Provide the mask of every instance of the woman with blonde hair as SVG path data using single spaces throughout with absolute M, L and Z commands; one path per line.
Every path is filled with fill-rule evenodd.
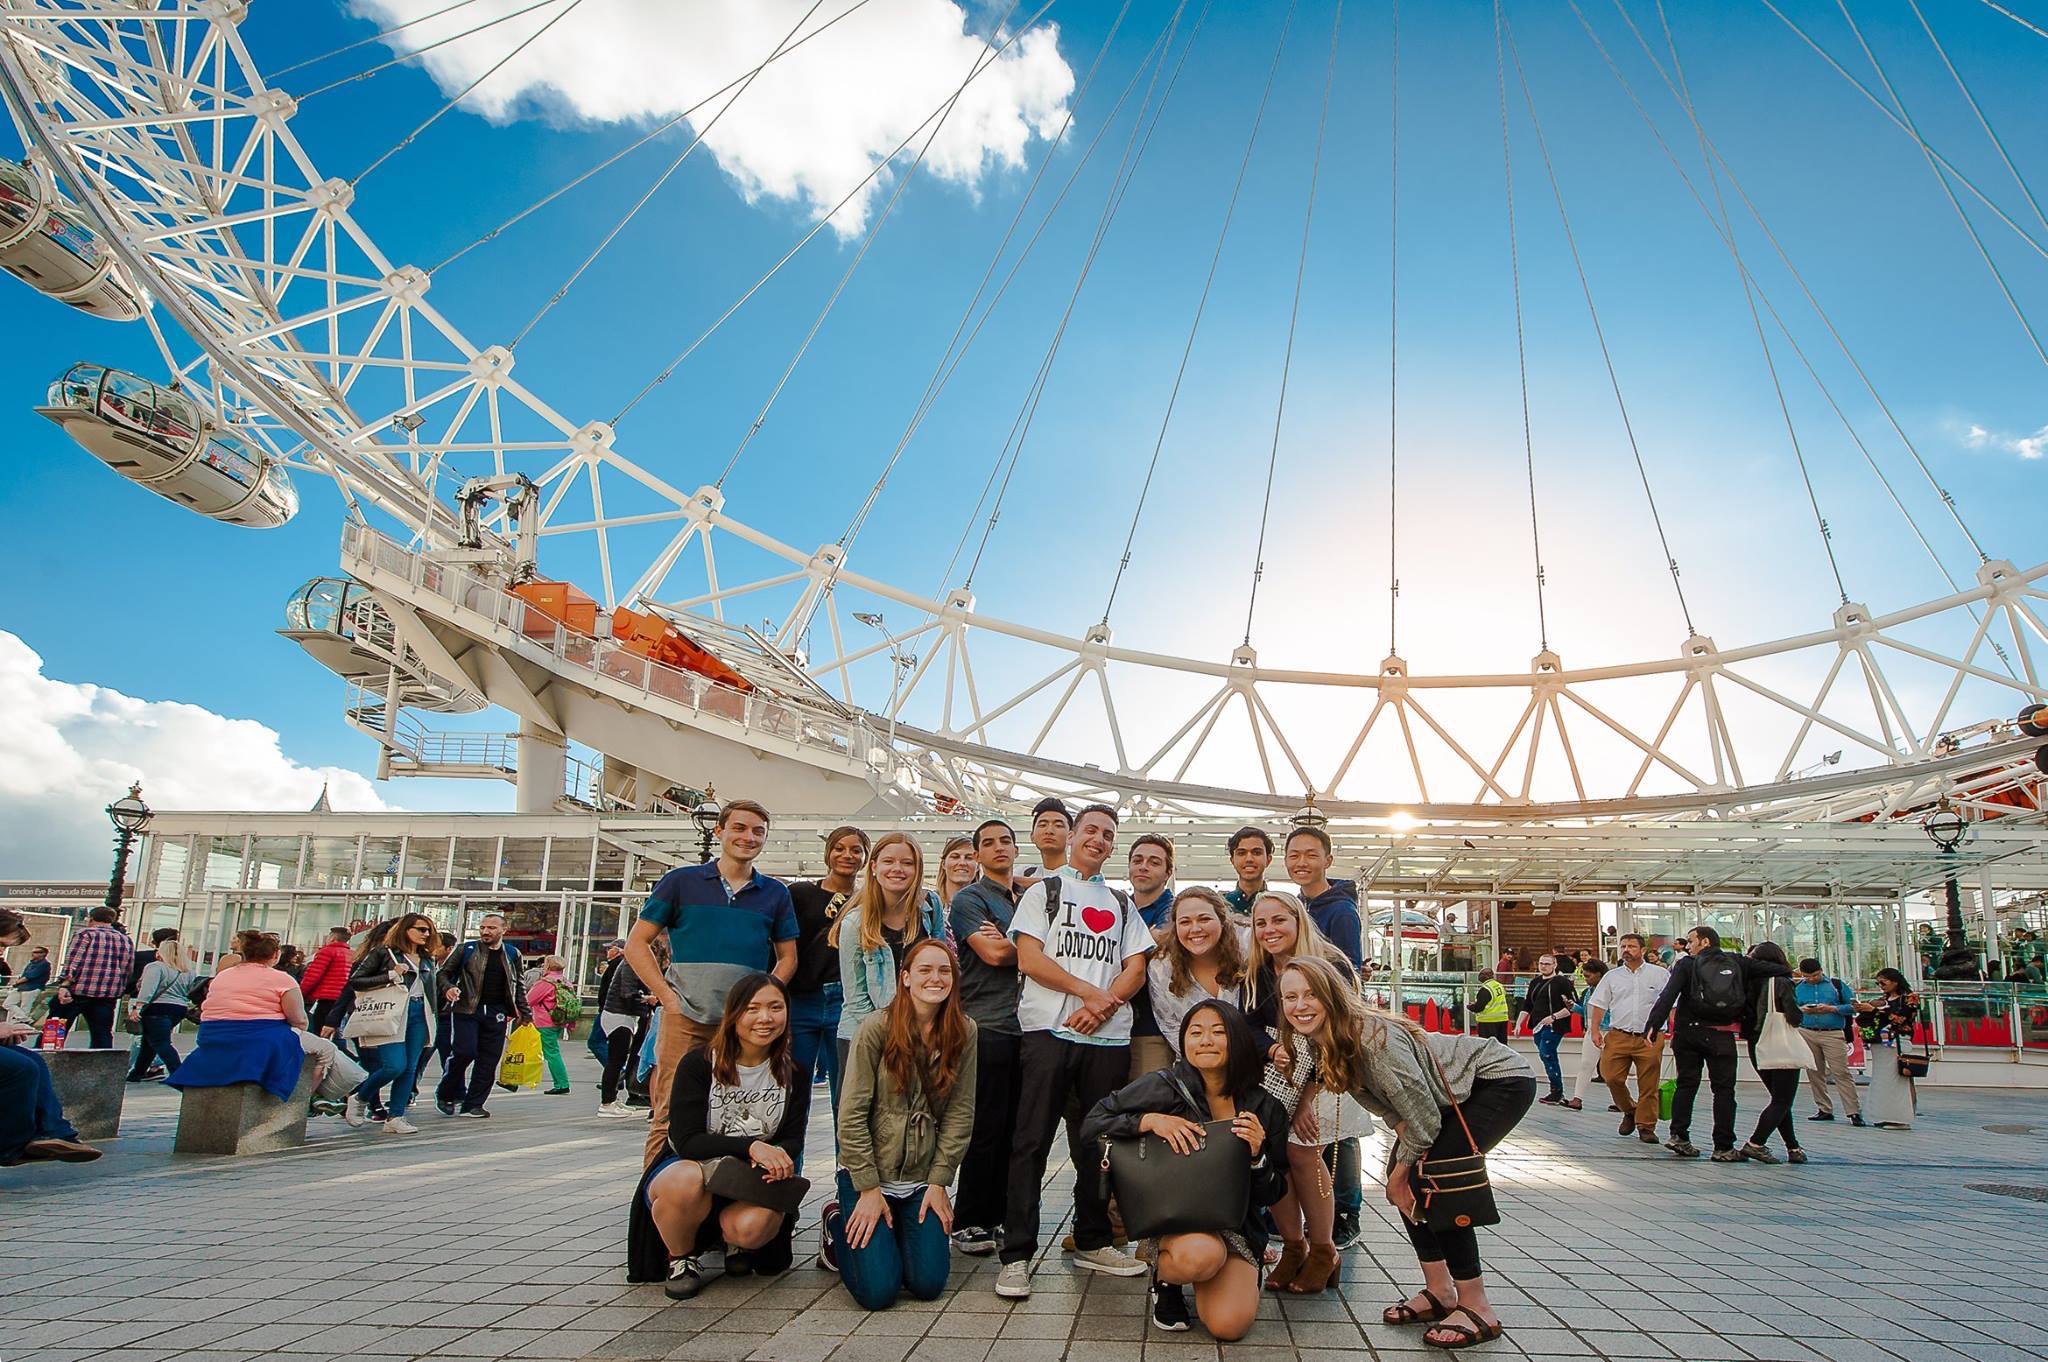
M 543 1056 L 551 1080 L 545 1095 L 567 1095 L 570 1091 L 569 1080 L 560 1049 L 559 1038 L 571 1023 L 557 1013 L 569 1013 L 580 1003 L 574 986 L 566 980 L 566 962 L 561 956 L 551 954 L 544 957 L 540 974 L 528 991 L 527 999 L 541 1042 Z
M 1159 1030 L 1178 1059 L 1181 1022 L 1192 1007 L 1206 999 L 1222 1000 L 1241 1010 L 1244 1006 L 1248 969 L 1244 945 L 1225 898 L 1210 886 L 1198 885 L 1184 889 L 1174 898 L 1168 935 L 1147 961 L 1148 994 Z
M 1355 975 L 1346 957 L 1322 935 L 1298 895 L 1274 889 L 1258 893 L 1251 906 L 1251 931 L 1248 949 L 1245 1011 L 1250 1019 L 1276 1036 L 1280 1030 L 1279 973 L 1293 958 L 1312 957 L 1327 961 L 1355 984 Z
M 1371 1133 L 1371 1119 L 1347 1093 L 1355 1078 L 1363 1011 L 1354 980 L 1328 960 L 1313 954 L 1300 954 L 1282 966 L 1276 984 L 1281 1021 L 1278 1038 L 1285 1057 L 1267 1068 L 1266 1087 L 1290 1113 L 1291 1128 L 1288 1141 L 1289 1191 L 1272 1209 L 1283 1243 L 1282 1256 L 1266 1282 L 1269 1290 L 1311 1295 L 1330 1286 L 1339 1263 L 1334 1237 L 1336 1209 L 1332 1176 L 1336 1141 Z
M 171 1040 L 176 1029 L 186 1018 L 191 1005 L 190 992 L 198 980 L 180 942 L 174 936 L 159 945 L 154 959 L 144 968 L 137 985 L 135 1001 L 130 1004 L 131 1018 L 139 1025 L 141 1036 L 127 1080 L 132 1083 L 144 1081 L 144 1075 L 154 1061 L 160 1059 L 168 1075 L 177 1072 L 181 1059 Z
M 1344 1055 L 1352 1096 L 1394 1129 L 1386 1177 L 1386 1198 L 1401 1215 L 1424 1275 L 1424 1287 L 1414 1296 L 1386 1309 L 1382 1319 L 1391 1325 L 1430 1324 L 1422 1339 L 1435 1348 L 1459 1349 L 1498 1339 L 1505 1332 L 1486 1294 L 1475 1228 L 1432 1229 L 1421 1216 L 1415 1168 L 1426 1159 L 1460 1157 L 1493 1149 L 1532 1107 L 1537 1085 L 1529 1064 L 1502 1043 L 1482 1036 L 1427 1033 L 1403 1015 L 1364 1008 L 1356 1056 Z
M 951 939 L 945 912 L 937 894 L 924 887 L 922 851 L 909 833 L 891 832 L 875 841 L 858 897 L 843 908 L 828 938 L 838 950 L 843 1000 L 836 1036 L 836 1049 L 842 1074 L 853 1038 L 866 1018 L 886 1008 L 895 993 L 907 949 L 926 936 Z
M 976 860 L 973 837 L 961 835 L 950 838 L 944 845 L 939 861 L 936 877 L 936 892 L 942 905 L 949 911 L 955 892 L 978 879 L 981 872 Z

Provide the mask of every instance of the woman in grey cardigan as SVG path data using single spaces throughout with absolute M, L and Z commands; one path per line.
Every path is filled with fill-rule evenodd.
M 1401 1214 L 1426 1279 L 1419 1294 L 1384 1311 L 1384 1322 L 1396 1325 L 1429 1323 L 1424 1342 L 1448 1350 L 1498 1339 L 1504 1331 L 1486 1295 L 1475 1229 L 1436 1231 L 1418 1222 L 1414 1166 L 1426 1157 L 1450 1157 L 1472 1153 L 1466 1141 L 1466 1127 L 1481 1151 L 1490 1150 L 1517 1124 L 1533 1103 L 1537 1083 L 1527 1063 L 1500 1042 L 1485 1037 L 1426 1033 L 1402 1016 L 1367 1008 L 1351 1095 L 1393 1128 L 1396 1138 L 1387 1169 L 1386 1196 Z M 1463 1109 L 1462 1125 L 1453 1104 Z

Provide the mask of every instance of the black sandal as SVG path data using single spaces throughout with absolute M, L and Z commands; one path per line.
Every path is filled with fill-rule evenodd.
M 1383 1313 L 1383 1322 L 1390 1325 L 1401 1326 L 1442 1321 L 1451 1311 L 1426 1288 L 1417 1292 L 1420 1296 L 1430 1302 L 1430 1313 L 1425 1313 L 1416 1309 L 1404 1301 L 1388 1308 Z
M 1495 1340 L 1503 1336 L 1506 1330 L 1500 1325 L 1487 1325 L 1470 1310 L 1461 1306 L 1453 1309 L 1440 1321 L 1434 1324 L 1429 1332 L 1441 1330 L 1457 1334 L 1457 1341 L 1448 1343 L 1434 1341 L 1425 1334 L 1424 1341 L 1431 1346 L 1446 1350 L 1459 1350 Z M 1450 1322 L 1450 1315 L 1461 1315 L 1471 1320 L 1473 1327 Z

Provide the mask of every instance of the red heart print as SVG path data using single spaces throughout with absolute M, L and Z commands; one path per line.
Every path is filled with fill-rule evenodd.
M 1097 934 L 1107 933 L 1115 923 L 1115 914 L 1107 910 L 1094 907 L 1084 907 L 1081 916 L 1084 923 L 1091 931 Z

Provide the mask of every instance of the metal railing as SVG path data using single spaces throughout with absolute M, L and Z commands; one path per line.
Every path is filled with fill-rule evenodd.
M 899 773 L 912 770 L 883 738 L 859 718 L 846 719 L 781 700 L 760 690 L 743 691 L 702 675 L 644 658 L 609 640 L 573 631 L 495 584 L 462 567 L 437 562 L 409 550 L 371 528 L 352 522 L 344 525 L 343 556 L 369 573 L 399 577 L 415 590 L 433 595 L 459 611 L 479 616 L 513 635 L 515 650 L 542 654 L 556 662 L 639 692 L 648 699 L 686 708 L 700 717 L 735 726 L 749 735 L 785 741 L 844 765 L 863 767 L 878 790 L 895 782 Z

